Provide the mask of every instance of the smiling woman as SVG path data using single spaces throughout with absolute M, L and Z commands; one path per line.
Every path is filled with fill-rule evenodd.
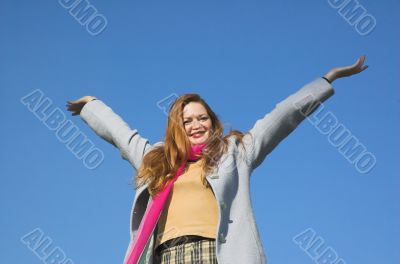
M 202 152 L 205 163 L 203 167 L 205 174 L 209 173 L 215 168 L 216 163 L 227 150 L 229 144 L 228 140 L 230 136 L 235 136 L 240 142 L 244 135 L 242 132 L 236 130 L 230 131 L 227 135 L 223 136 L 223 125 L 211 108 L 198 94 L 190 93 L 179 96 L 171 106 L 169 112 L 164 144 L 153 149 L 144 157 L 136 178 L 138 187 L 149 181 L 149 193 L 154 196 L 161 191 L 168 181 L 172 180 L 177 172 L 180 165 L 188 160 L 190 156 L 190 149 L 201 144 L 207 145 Z M 201 177 L 205 187 L 207 184 L 205 177 Z
M 184 107 L 183 112 L 184 127 L 188 137 L 191 144 L 192 145 L 203 143 L 207 140 L 211 132 L 212 127 L 212 122 L 209 116 L 205 107 L 201 103 L 197 102 L 190 102 Z
M 265 159 L 268 154 L 285 138 L 311 113 L 310 109 L 331 97 L 334 93 L 331 83 L 338 78 L 354 75 L 366 69 L 363 55 L 351 66 L 335 68 L 322 77 L 318 77 L 281 102 L 270 112 L 256 122 L 248 132 L 230 131 L 227 135 L 223 135 L 223 125 L 207 103 L 197 94 L 184 94 L 176 99 L 169 110 L 167 126 L 164 141 L 154 145 L 140 135 L 136 129 L 132 129 L 104 103 L 89 96 L 73 101 L 69 101 L 69 110 L 78 115 L 100 136 L 118 148 L 124 158 L 137 170 L 135 198 L 132 207 L 130 227 L 131 239 L 124 262 L 128 264 L 147 263 L 213 263 L 232 264 L 239 263 L 266 264 L 266 258 L 252 209 L 250 195 L 250 175 Z

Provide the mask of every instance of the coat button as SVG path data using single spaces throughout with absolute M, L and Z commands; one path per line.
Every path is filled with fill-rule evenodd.
M 225 235 L 224 237 L 223 233 L 220 233 L 219 237 L 219 241 L 222 243 L 225 243 L 226 242 Z

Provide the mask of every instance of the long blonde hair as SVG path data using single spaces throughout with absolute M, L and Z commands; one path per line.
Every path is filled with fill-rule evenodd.
M 227 151 L 228 142 L 228 138 L 233 135 L 241 142 L 244 135 L 241 131 L 236 130 L 232 130 L 225 136 L 223 136 L 223 126 L 215 113 L 211 109 L 207 103 L 197 94 L 191 93 L 182 95 L 176 99 L 169 109 L 166 131 L 163 145 L 156 146 L 145 155 L 136 177 L 136 189 L 149 181 L 148 190 L 152 197 L 162 190 L 166 183 L 173 178 L 181 164 L 188 159 L 190 147 L 190 143 L 183 125 L 183 110 L 185 106 L 191 102 L 197 102 L 203 105 L 207 112 L 211 120 L 212 124 L 211 134 L 207 141 L 204 149 L 200 158 L 202 161 L 202 173 L 201 177 L 204 185 L 209 186 L 205 176 L 213 170 L 221 156 Z

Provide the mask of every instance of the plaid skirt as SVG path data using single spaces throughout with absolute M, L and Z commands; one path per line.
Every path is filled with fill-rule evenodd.
M 215 249 L 215 240 L 206 239 L 198 241 L 185 243 L 174 246 L 160 250 L 156 255 L 155 262 L 157 264 L 217 264 Z

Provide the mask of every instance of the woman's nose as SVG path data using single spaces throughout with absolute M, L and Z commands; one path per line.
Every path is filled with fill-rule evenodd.
M 195 128 L 201 127 L 200 126 L 200 122 L 198 120 L 194 120 L 192 124 L 192 129 Z

